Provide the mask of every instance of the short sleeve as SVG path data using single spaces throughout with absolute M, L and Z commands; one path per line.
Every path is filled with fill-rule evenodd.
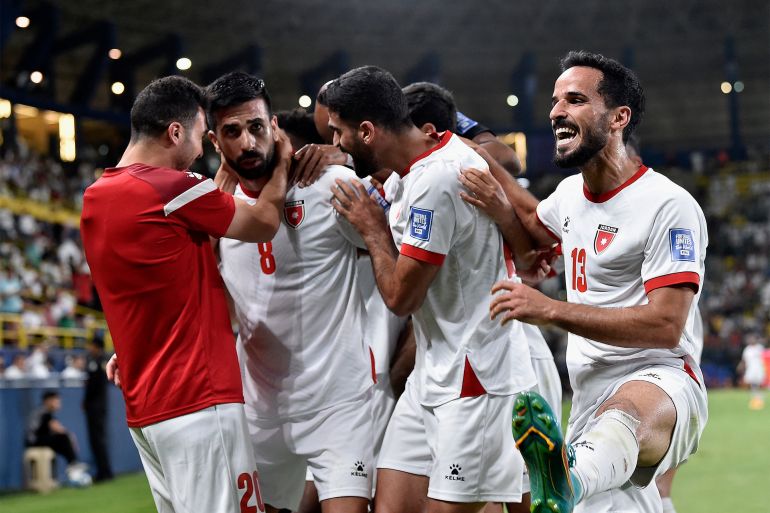
M 557 187 L 556 191 L 540 202 L 536 209 L 536 215 L 539 222 L 545 229 L 549 235 L 557 242 L 561 242 L 560 231 L 560 217 L 558 209 L 558 194 L 561 188 Z
M 220 237 L 224 236 L 231 223 L 235 213 L 235 202 L 233 197 L 219 190 L 211 179 L 204 179 L 180 194 L 164 205 L 164 212 L 166 216 L 175 218 L 192 231 L 199 231 L 215 237 Z
M 401 254 L 431 264 L 438 265 L 442 264 L 451 247 L 451 242 L 457 226 L 457 207 L 455 199 L 458 194 L 455 185 L 456 180 L 448 179 L 441 162 L 434 162 L 427 165 L 414 180 L 405 193 L 404 210 L 408 216 L 400 250 Z
M 673 198 L 664 203 L 654 219 L 652 229 L 644 251 L 644 260 L 642 264 L 642 277 L 646 293 L 661 287 L 685 284 L 690 284 L 698 290 L 702 282 L 707 238 L 705 220 L 701 211 L 694 199 L 688 195 Z

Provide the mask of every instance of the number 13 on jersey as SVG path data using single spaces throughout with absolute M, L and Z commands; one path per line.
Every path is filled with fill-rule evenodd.
M 575 248 L 571 251 L 572 269 L 572 281 L 571 285 L 572 289 L 582 293 L 587 291 L 586 260 L 586 250 L 582 248 Z

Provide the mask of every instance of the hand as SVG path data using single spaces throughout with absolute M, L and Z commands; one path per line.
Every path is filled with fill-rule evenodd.
M 292 161 L 293 149 L 289 138 L 282 129 L 279 128 L 273 131 L 274 134 L 276 163 L 274 171 L 285 170 L 286 174 L 290 170 Z
M 117 355 L 113 354 L 106 366 L 106 372 L 108 380 L 112 382 L 119 388 L 121 388 L 121 383 L 118 365 L 117 359 Z
M 540 325 L 549 323 L 554 301 L 535 289 L 520 283 L 504 280 L 495 284 L 491 291 L 493 295 L 501 291 L 505 292 L 494 296 L 490 305 L 491 320 L 502 314 L 501 323 L 503 325 L 512 320 L 518 320 L 531 324 Z
M 336 178 L 336 186 L 332 188 L 333 197 L 331 202 L 336 211 L 341 215 L 365 238 L 367 234 L 388 230 L 383 209 L 373 197 L 369 196 L 363 185 L 357 181 L 345 182 Z M 380 193 L 374 191 L 372 195 Z
M 234 194 L 236 186 L 239 182 L 238 176 L 234 173 L 232 173 L 224 169 L 224 166 L 220 166 L 214 178 L 214 182 L 220 190 L 230 195 Z
M 462 185 L 468 189 L 471 193 L 460 192 L 461 199 L 477 207 L 500 226 L 515 216 L 515 212 L 508 200 L 499 182 L 487 171 L 476 170 L 472 167 L 461 172 L 459 179 Z
M 521 270 L 517 269 L 517 274 L 525 284 L 532 286 L 537 285 L 547 278 L 556 275 L 552 267 L 554 261 L 558 258 L 559 254 L 554 247 L 536 250 L 535 262 L 528 270 Z
M 302 187 L 308 186 L 315 182 L 329 165 L 346 165 L 348 156 L 337 147 L 332 145 L 312 144 L 308 144 L 299 149 L 293 156 L 294 162 L 294 173 L 293 182 Z

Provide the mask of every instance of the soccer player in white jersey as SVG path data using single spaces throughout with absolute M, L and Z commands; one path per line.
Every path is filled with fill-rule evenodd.
M 453 96 L 449 91 L 436 84 L 425 82 L 419 82 L 405 86 L 403 90 L 406 97 L 411 119 L 418 128 L 427 133 L 456 129 L 458 116 Z M 560 378 L 550 349 L 542 334 L 536 326 L 523 324 L 529 346 L 531 362 L 537 379 L 536 390 L 548 400 L 549 404 L 560 405 L 562 398 L 562 390 Z M 502 179 L 514 180 L 513 175 L 521 173 L 521 167 L 517 157 L 510 148 L 494 138 L 494 143 L 490 141 L 483 146 L 479 144 L 471 144 L 488 164 L 491 170 L 495 168 Z M 504 195 L 492 174 L 483 174 L 492 186 L 493 193 L 485 202 L 479 197 L 487 191 L 472 187 L 473 197 L 461 191 L 461 197 L 475 205 L 498 224 L 502 224 L 515 216 L 509 203 L 504 207 L 488 200 L 495 198 L 504 199 Z M 508 163 L 507 169 L 485 149 L 490 147 L 497 150 L 500 145 L 507 151 L 495 151 L 495 155 L 506 155 L 504 161 Z M 511 513 L 519 511 L 528 512 L 528 500 L 507 509 Z M 529 491 L 528 477 L 525 476 L 523 487 L 525 493 Z M 560 423 L 561 411 L 558 407 L 554 412 L 558 423 Z M 510 271 L 515 274 L 515 268 L 511 263 Z M 537 270 L 541 269 L 541 262 L 537 262 Z M 541 273 L 540 278 L 544 277 L 546 273 Z M 517 275 L 514 279 L 520 279 Z M 473 183 L 468 184 L 473 187 Z
M 516 319 L 535 324 L 551 323 L 570 331 L 567 362 L 574 394 L 568 432 L 573 465 L 568 469 L 565 447 L 544 400 L 530 392 L 517 398 L 514 434 L 531 471 L 533 511 L 621 511 L 660 512 L 661 502 L 656 486 L 648 486 L 654 477 L 686 460 L 695 451 L 707 418 L 706 394 L 700 369 L 694 359 L 693 330 L 698 297 L 703 279 L 707 232 L 703 213 L 693 198 L 682 188 L 647 167 L 634 165 L 623 145 L 641 119 L 644 109 L 644 93 L 634 74 L 615 61 L 588 52 L 571 52 L 562 61 L 563 72 L 555 83 L 550 116 L 556 139 L 555 162 L 561 167 L 579 169 L 581 173 L 565 179 L 551 196 L 539 204 L 535 198 L 515 185 L 506 190 L 525 229 L 516 250 L 524 257 L 526 247 L 560 241 L 565 255 L 568 302 L 553 300 L 525 285 L 505 281 L 494 287 L 490 313 L 503 322 Z
M 219 245 L 221 275 L 233 300 L 240 329 L 237 346 L 241 364 L 248 425 L 262 479 L 263 498 L 267 508 L 297 510 L 305 485 L 306 467 L 311 469 L 324 512 L 366 512 L 371 493 L 372 457 L 369 404 L 372 375 L 368 348 L 363 347 L 361 322 L 362 306 L 356 282 L 357 233 L 332 209 L 330 187 L 336 179 L 356 178 L 351 169 L 331 165 L 317 182 L 307 187 L 293 186 L 286 195 L 281 226 L 270 243 L 250 244 L 222 238 Z M 218 174 L 237 175 L 236 197 L 252 204 L 272 172 L 273 132 L 277 127 L 263 81 L 237 71 L 222 77 L 208 87 L 210 138 L 223 159 Z
M 757 410 L 764 408 L 764 401 L 762 390 L 766 377 L 766 372 L 764 360 L 764 354 L 765 348 L 759 335 L 751 332 L 747 337 L 747 344 L 742 353 L 741 361 L 739 366 L 743 372 L 743 382 L 751 388 L 751 397 L 749 405 L 750 409 Z
M 441 512 L 476 512 L 487 502 L 520 502 L 521 496 L 522 462 L 507 432 L 514 394 L 535 384 L 526 340 L 519 322 L 509 328 L 490 321 L 487 306 L 489 286 L 508 276 L 501 235 L 490 219 L 460 199 L 459 171 L 466 166 L 486 166 L 483 160 L 453 133 L 424 134 L 410 121 L 404 95 L 395 79 L 386 71 L 371 65 L 351 70 L 331 83 L 324 94 L 336 143 L 353 158 L 358 176 L 372 175 L 395 191 L 387 222 L 376 200 L 359 184 L 338 180 L 333 204 L 360 232 L 371 255 L 376 282 L 386 304 L 393 312 L 402 315 L 412 314 L 417 348 L 415 370 L 397 404 L 386 433 L 379 459 L 375 510 L 381 513 L 418 511 Z

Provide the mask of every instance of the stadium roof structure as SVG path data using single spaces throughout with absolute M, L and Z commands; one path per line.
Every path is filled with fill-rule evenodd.
M 54 1 L 34 0 L 4 0 L 0 38 L 0 78 L 4 92 L 11 88 L 61 103 L 82 102 L 95 111 L 125 110 L 133 94 L 155 76 L 176 72 L 203 83 L 226 70 L 238 67 L 265 77 L 278 108 L 293 108 L 302 93 L 313 97 L 319 85 L 350 67 L 373 63 L 391 70 L 400 81 L 433 80 L 452 90 L 461 110 L 499 130 L 545 131 L 553 81 L 558 74 L 558 59 L 571 49 L 586 49 L 617 58 L 637 71 L 648 94 L 648 112 L 640 131 L 645 144 L 661 148 L 694 147 L 730 147 L 738 136 L 744 144 L 766 144 L 770 137 L 770 2 L 751 0 L 703 0 L 577 1 L 444 0 L 371 2 L 363 0 L 260 0 L 233 0 L 215 5 L 199 0 Z M 43 84 L 29 83 L 29 49 L 40 43 L 39 24 L 53 11 L 48 22 L 48 51 L 38 57 L 49 58 L 49 71 Z M 124 54 L 118 61 L 93 63 L 94 47 L 103 53 L 112 44 Z M 29 15 L 31 25 L 24 30 L 8 23 L 18 15 Z M 120 99 L 110 92 L 111 83 L 121 80 L 127 88 Z M 189 57 L 193 66 L 185 72 L 174 68 L 178 57 Z M 519 98 L 516 108 L 505 104 L 510 94 Z M 725 95 L 719 88 L 728 81 L 732 92 Z

